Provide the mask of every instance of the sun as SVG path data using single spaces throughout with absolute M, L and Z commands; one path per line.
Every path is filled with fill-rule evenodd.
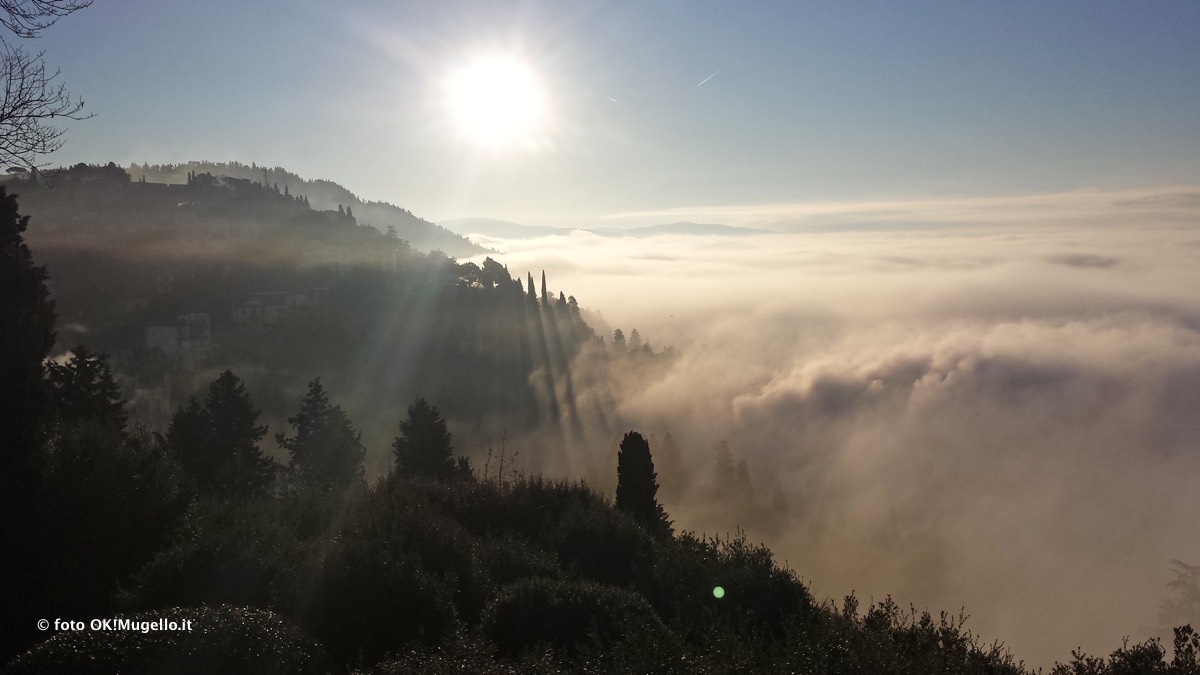
M 487 57 L 472 62 L 452 73 L 447 82 L 447 103 L 456 129 L 461 138 L 479 147 L 493 150 L 533 145 L 543 123 L 545 96 L 541 85 L 532 69 L 526 64 L 513 57 Z

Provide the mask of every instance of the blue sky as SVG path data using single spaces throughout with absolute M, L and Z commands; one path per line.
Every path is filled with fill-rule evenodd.
M 224 2 L 166 3 L 102 0 L 49 29 L 35 44 L 97 117 L 72 124 L 65 148 L 49 158 L 52 163 L 212 160 L 282 165 L 307 177 L 336 179 L 365 198 L 392 201 L 430 219 L 489 216 L 533 224 L 587 225 L 619 213 L 662 211 L 819 200 L 930 199 L 1189 186 L 1200 182 L 1200 5 L 1194 2 L 864 2 L 810 3 L 649 2 L 361 2 Z M 443 86 L 453 69 L 481 53 L 516 55 L 530 65 L 543 85 L 550 109 L 538 148 L 484 153 L 447 133 Z

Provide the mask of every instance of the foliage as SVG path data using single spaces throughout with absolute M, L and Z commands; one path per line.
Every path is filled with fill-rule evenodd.
M 243 673 L 294 675 L 330 672 L 332 664 L 323 648 L 288 621 L 268 611 L 255 608 L 221 606 L 192 608 L 172 608 L 115 617 L 136 622 L 172 621 L 190 623 L 192 629 L 183 631 L 89 630 L 59 632 L 9 664 L 6 672 L 23 675 L 47 675 L 64 673 L 78 675 L 107 675 L 114 672 L 132 675 L 170 673 L 176 674 Z
M 1168 585 L 1178 596 L 1165 602 L 1160 609 L 1160 622 L 1169 627 L 1187 624 L 1200 626 L 1200 565 L 1190 565 L 1174 558 L 1171 562 L 1175 578 L 1170 581 Z
M 392 445 L 397 473 L 406 476 L 426 476 L 436 478 L 449 478 L 455 471 L 453 456 L 452 437 L 448 430 L 446 421 L 437 408 L 422 397 L 418 397 L 407 409 L 407 418 L 399 423 L 399 435 Z
M 31 253 L 22 236 L 30 219 L 19 214 L 16 196 L 7 193 L 5 186 L 0 186 L 0 289 L 0 315 L 5 318 L 0 324 L 0 401 L 0 444 L 0 491 L 5 509 L 21 501 L 14 491 L 25 489 L 31 484 L 29 454 L 33 444 L 34 430 L 42 411 L 44 366 L 43 361 L 54 344 L 54 302 L 49 299 L 46 268 L 34 264 Z
M 291 454 L 291 467 L 300 484 L 328 487 L 343 487 L 363 481 L 363 460 L 365 453 L 360 434 L 353 428 L 348 417 L 340 406 L 330 406 L 327 395 L 318 377 L 310 383 L 298 413 L 288 419 L 296 435 L 286 438 L 282 433 L 277 435 L 277 442 Z
M 642 435 L 636 432 L 629 432 L 623 437 L 618 454 L 616 501 L 616 508 L 629 514 L 655 536 L 668 537 L 672 534 L 671 522 L 661 504 L 657 503 L 656 496 L 659 487 L 648 443 Z
M 560 560 L 583 578 L 617 586 L 628 586 L 644 575 L 651 574 L 658 553 L 651 536 L 627 515 L 606 506 L 575 507 L 567 510 L 557 524 L 553 544 Z
M 26 571 L 19 577 L 5 577 L 5 584 L 19 585 L 27 593 L 25 605 L 8 605 L 8 610 L 24 618 L 43 616 L 105 616 L 111 606 L 111 598 L 119 583 L 151 559 L 154 553 L 165 544 L 185 504 L 177 465 L 140 428 L 127 433 L 96 421 L 58 422 L 46 431 L 36 457 L 37 477 L 35 497 L 23 513 L 30 537 L 10 552 Z
M 69 359 L 64 363 L 49 362 L 47 370 L 47 389 L 49 401 L 49 414 L 55 421 L 68 423 L 83 421 L 94 423 L 116 430 L 123 429 L 127 418 L 124 408 L 126 402 L 121 397 L 120 387 L 116 383 L 106 354 L 94 354 L 85 346 L 80 345 L 74 348 Z
M 258 444 L 268 431 L 266 427 L 257 425 L 259 413 L 252 405 L 240 379 L 227 369 L 210 384 L 208 395 L 202 407 L 193 396 L 186 408 L 180 407 L 172 418 L 166 437 L 167 442 L 201 492 L 242 498 L 267 492 L 274 477 L 276 463 L 262 456 Z
M 1200 635 L 1189 625 L 1174 629 L 1173 650 L 1175 657 L 1168 663 L 1165 650 L 1158 640 L 1152 639 L 1130 646 L 1127 641 L 1121 647 L 1110 654 L 1108 661 L 1073 651 L 1071 662 L 1066 664 L 1059 663 L 1051 670 L 1051 675 L 1148 675 L 1152 674 L 1173 675 L 1195 675 L 1200 672 Z
M 505 588 L 489 608 L 484 619 L 485 632 L 492 638 L 502 654 L 516 656 L 539 645 L 547 644 L 571 654 L 593 641 L 610 647 L 623 636 L 641 632 L 664 633 L 665 628 L 643 597 L 631 591 L 590 582 L 533 578 L 517 582 Z

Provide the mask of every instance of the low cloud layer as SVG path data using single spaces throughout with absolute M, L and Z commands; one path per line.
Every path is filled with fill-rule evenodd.
M 546 269 L 550 281 L 601 313 L 611 328 L 637 329 L 656 346 L 675 345 L 682 353 L 668 370 L 627 386 L 618 399 L 623 424 L 673 434 L 692 465 L 704 468 L 721 438 L 747 463 L 760 495 L 780 487 L 791 507 L 789 526 L 767 535 L 776 551 L 824 597 L 885 595 L 931 609 L 966 610 L 977 633 L 1007 642 L 1017 656 L 1037 665 L 1067 658 L 1072 647 L 1106 654 L 1123 638 L 1160 634 L 1155 612 L 1168 595 L 1169 559 L 1200 560 L 1200 285 L 1200 217 L 1187 200 L 1106 195 L 1089 207 L 978 225 L 938 228 L 807 232 L 743 238 L 603 239 L 582 234 L 498 243 L 511 270 Z M 724 531 L 728 521 L 683 497 L 672 513 L 684 528 Z

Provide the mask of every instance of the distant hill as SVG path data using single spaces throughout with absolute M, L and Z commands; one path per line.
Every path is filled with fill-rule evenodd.
M 418 217 L 407 210 L 386 202 L 364 201 L 340 184 L 324 179 L 307 180 L 281 167 L 268 168 L 236 162 L 222 163 L 203 161 L 191 161 L 183 164 L 162 165 L 132 164 L 127 168 L 134 181 L 143 180 L 153 183 L 184 184 L 190 171 L 198 174 L 209 173 L 216 177 L 229 177 L 249 180 L 300 197 L 305 197 L 313 209 L 336 211 L 341 207 L 350 209 L 359 223 L 372 226 L 385 232 L 388 226 L 394 227 L 399 237 L 406 240 L 416 249 L 426 251 L 439 250 L 451 256 L 464 257 L 490 251 L 443 227 Z
M 490 237 L 509 239 L 521 239 L 570 233 L 571 229 L 546 226 L 529 226 L 507 221 L 485 218 L 462 218 L 437 222 L 439 225 L 462 236 L 480 235 Z
M 439 221 L 440 225 L 463 236 L 476 235 L 508 239 L 526 239 L 535 237 L 567 234 L 574 229 L 578 229 L 601 236 L 624 237 L 645 237 L 668 234 L 707 236 L 747 236 L 774 233 L 769 230 L 747 228 L 724 225 L 687 222 L 679 222 L 625 229 L 619 228 L 565 228 L 544 226 L 529 226 L 507 221 L 484 218 L 464 218 L 451 220 Z

